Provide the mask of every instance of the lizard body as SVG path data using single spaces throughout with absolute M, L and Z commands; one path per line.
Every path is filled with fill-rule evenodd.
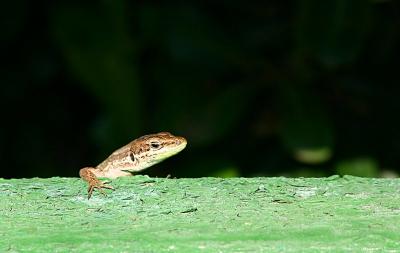
M 123 176 L 130 176 L 134 173 L 145 169 L 164 160 L 169 157 L 178 153 L 186 147 L 187 142 L 185 138 L 181 137 L 175 136 L 167 132 L 161 132 L 159 133 L 146 135 L 134 140 L 113 152 L 108 158 L 95 167 L 84 167 L 79 172 L 81 178 L 89 183 L 88 193 L 88 198 L 90 198 L 94 189 L 98 189 L 103 193 L 102 188 L 112 189 L 114 188 L 99 180 L 98 177 L 110 178 L 112 179 Z

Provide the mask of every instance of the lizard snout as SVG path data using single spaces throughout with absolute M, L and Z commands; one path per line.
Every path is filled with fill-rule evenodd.
M 181 137 L 176 137 L 175 144 L 177 145 L 186 144 L 187 142 L 185 138 Z

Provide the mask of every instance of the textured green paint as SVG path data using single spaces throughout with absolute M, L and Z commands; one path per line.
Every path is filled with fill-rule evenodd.
M 372 179 L 353 177 L 334 177 L 317 179 L 259 178 L 236 178 L 164 179 L 136 176 L 114 180 L 111 184 L 117 189 L 105 196 L 96 192 L 90 201 L 86 199 L 86 186 L 84 182 L 76 178 L 24 179 L 8 180 L 0 179 L 0 252 L 263 252 L 277 252 L 364 251 L 373 252 L 390 251 L 395 252 L 400 251 L 400 179 Z

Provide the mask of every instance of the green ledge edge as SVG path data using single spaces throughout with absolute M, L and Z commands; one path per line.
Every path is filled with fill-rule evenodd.
M 282 177 L 268 178 L 186 178 L 178 179 L 154 178 L 139 176 L 115 179 L 111 183 L 116 189 L 105 196 L 96 191 L 91 199 L 87 199 L 85 182 L 77 178 L 64 178 L 0 179 L 0 252 L 400 252 L 400 179 L 361 178 L 352 176 L 320 178 L 286 178 Z

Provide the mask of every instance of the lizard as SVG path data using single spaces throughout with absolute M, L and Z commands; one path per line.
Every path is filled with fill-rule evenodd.
M 102 162 L 95 167 L 85 167 L 79 170 L 80 177 L 88 183 L 88 199 L 90 199 L 94 189 L 98 189 L 101 193 L 105 194 L 102 188 L 115 190 L 112 186 L 108 185 L 108 182 L 102 182 L 97 178 L 106 178 L 113 179 L 124 176 L 132 176 L 134 172 L 141 171 L 170 157 L 180 152 L 186 147 L 187 143 L 186 139 L 183 137 L 175 136 L 168 132 L 160 132 L 160 133 L 145 135 L 132 141 L 126 145 L 116 150 Z

